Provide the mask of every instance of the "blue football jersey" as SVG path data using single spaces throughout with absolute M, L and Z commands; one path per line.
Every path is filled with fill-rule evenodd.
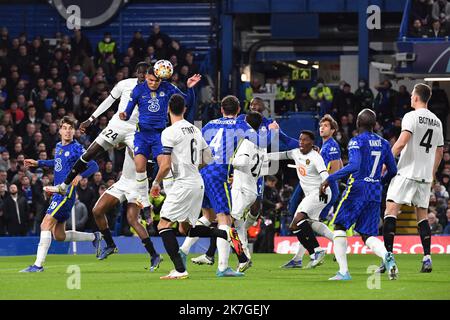
M 129 119 L 136 105 L 138 105 L 139 116 L 138 119 L 138 126 L 140 130 L 153 129 L 165 129 L 168 118 L 168 104 L 170 97 L 174 94 L 180 94 L 185 98 L 187 107 L 194 105 L 195 94 L 193 88 L 188 89 L 187 94 L 184 93 L 178 88 L 172 84 L 166 81 L 162 81 L 156 92 L 148 87 L 147 81 L 136 85 L 131 94 L 129 102 L 125 111 L 127 115 L 127 120 Z
M 209 122 L 202 128 L 202 133 L 204 138 L 211 150 L 213 158 L 213 164 L 228 166 L 236 148 L 239 140 L 247 137 L 251 137 L 252 141 L 255 141 L 257 135 L 247 122 L 233 118 L 227 118 L 223 117 L 223 118 L 216 119 Z
M 389 176 L 395 175 L 397 170 L 394 158 L 388 142 L 376 134 L 371 132 L 364 132 L 350 140 L 348 144 L 349 162 L 345 167 L 331 175 L 328 179 L 331 182 L 343 177 L 350 175 L 347 188 L 343 196 L 344 199 L 364 201 L 372 201 L 381 202 L 382 198 L 382 165 L 386 164 Z
M 64 145 L 60 142 L 56 144 L 55 154 L 55 158 L 51 160 L 38 160 L 38 166 L 41 167 L 45 166 L 54 168 L 54 185 L 58 185 L 63 183 L 75 163 L 85 151 L 85 150 L 81 144 L 74 140 L 70 144 Z M 92 159 L 88 164 L 88 169 L 80 175 L 84 177 L 88 177 L 92 174 L 98 171 L 98 167 L 97 163 Z
M 324 142 L 320 151 L 320 155 L 322 156 L 328 171 L 330 169 L 329 165 L 331 161 L 338 160 L 342 159 L 341 158 L 341 154 L 339 144 L 332 138 L 331 138 Z

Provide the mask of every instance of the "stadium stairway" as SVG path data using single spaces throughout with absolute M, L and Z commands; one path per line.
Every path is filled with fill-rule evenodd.
M 211 22 L 216 12 L 215 8 L 208 3 L 187 3 L 134 3 L 126 5 L 105 25 L 83 30 L 91 41 L 93 48 L 103 37 L 104 32 L 109 31 L 117 42 L 121 52 L 125 51 L 136 30 L 140 30 L 146 40 L 150 34 L 152 23 L 159 23 L 162 31 L 180 42 L 186 48 L 194 51 L 196 55 L 196 60 L 199 65 L 204 60 L 216 38 L 216 34 L 212 30 Z M 54 37 L 55 33 L 71 34 L 72 32 L 66 28 L 66 23 L 53 7 L 47 4 L 5 4 L 0 6 L 0 26 L 6 26 L 9 30 L 10 36 L 16 37 L 22 32 L 26 32 L 30 40 L 37 35 L 42 35 L 47 38 Z

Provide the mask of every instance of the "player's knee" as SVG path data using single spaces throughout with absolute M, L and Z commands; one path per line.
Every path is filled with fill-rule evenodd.
M 127 212 L 126 218 L 127 217 L 128 224 L 134 228 L 135 225 L 139 224 L 139 220 L 137 215 L 134 213 Z
M 172 224 L 172 222 L 164 218 L 161 218 L 157 226 L 158 231 L 162 230 L 163 229 L 170 228 Z
M 56 241 L 63 241 L 67 238 L 66 237 L 65 233 L 53 233 L 53 236 Z
M 180 234 L 184 235 L 188 235 L 188 233 L 191 228 L 190 226 L 187 226 L 182 223 L 180 223 L 179 226 L 178 231 L 179 229 Z
M 98 204 L 97 205 L 96 204 L 92 210 L 92 213 L 95 218 L 96 218 L 100 217 L 104 209 L 103 206 L 104 205 Z

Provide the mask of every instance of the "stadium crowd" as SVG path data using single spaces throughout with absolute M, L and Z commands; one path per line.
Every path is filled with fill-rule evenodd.
M 49 202 L 49 197 L 42 191 L 42 187 L 54 183 L 52 170 L 39 168 L 35 170 L 25 169 L 24 160 L 29 158 L 43 160 L 53 158 L 56 144 L 59 140 L 59 120 L 68 115 L 74 117 L 80 123 L 86 120 L 107 96 L 115 84 L 121 80 L 132 77 L 136 64 L 141 61 L 153 63 L 160 59 L 167 59 L 174 65 L 174 72 L 170 81 L 183 90 L 188 77 L 198 72 L 199 67 L 194 61 L 194 53 L 182 47 L 180 43 L 161 31 L 158 24 L 154 24 L 151 34 L 146 36 L 137 30 L 124 53 L 120 53 L 116 42 L 109 33 L 105 33 L 103 39 L 94 46 L 88 37 L 78 30 L 74 30 L 72 36 L 59 33 L 54 36 L 56 40 L 55 45 L 50 45 L 41 35 L 29 40 L 24 32 L 17 37 L 10 37 L 6 27 L 0 28 L 0 235 L 19 236 L 39 234 L 39 226 Z M 76 224 L 77 230 L 95 229 L 95 224 L 92 214 L 92 208 L 102 193 L 118 179 L 123 164 L 123 151 L 116 150 L 107 154 L 98 161 L 100 169 L 90 180 L 84 179 L 80 182 L 75 208 L 77 220 Z M 116 111 L 114 107 L 99 118 L 84 135 L 78 129 L 74 137 L 86 148 L 105 127 Z M 120 217 L 117 211 L 109 213 L 111 227 L 114 231 L 115 219 Z M 123 225 L 123 233 L 130 234 L 128 226 Z
M 50 200 L 41 188 L 54 182 L 52 170 L 43 169 L 27 170 L 23 161 L 28 158 L 43 160 L 53 158 L 58 136 L 58 121 L 67 114 L 75 117 L 80 123 L 88 118 L 117 82 L 132 76 L 135 65 L 140 61 L 154 62 L 160 59 L 168 59 L 175 66 L 171 82 L 183 90 L 188 77 L 199 72 L 199 67 L 194 61 L 194 54 L 182 47 L 180 43 L 162 32 L 158 25 L 154 25 L 152 33 L 147 38 L 138 30 L 124 53 L 119 52 L 116 41 L 106 32 L 103 39 L 93 47 L 91 41 L 82 32 L 75 30 L 72 36 L 59 34 L 55 35 L 57 45 L 49 46 L 41 36 L 28 41 L 26 34 L 11 39 L 6 28 L 0 29 L 0 235 L 19 236 L 39 234 L 39 226 Z M 356 134 L 356 114 L 365 107 L 374 108 L 378 115 L 377 132 L 393 144 L 400 134 L 402 116 L 410 110 L 410 94 L 403 85 L 396 92 L 388 79 L 380 84 L 375 95 L 369 87 L 367 81 L 361 80 L 355 93 L 349 84 L 344 81 L 335 89 L 328 87 L 321 78 L 310 88 L 305 88 L 298 95 L 287 77 L 272 81 L 277 87 L 277 114 L 289 111 L 314 111 L 320 114 L 329 113 L 340 123 L 336 138 L 340 144 L 345 163 L 347 142 Z M 266 178 L 262 217 L 253 235 L 259 235 L 255 245 L 262 251 L 269 251 L 273 246 L 273 234 L 278 233 L 285 234 L 285 227 L 289 222 L 287 205 L 296 180 L 295 175 L 286 175 L 281 172 L 276 176 Z M 123 161 L 123 151 L 114 150 L 108 153 L 97 162 L 101 170 L 88 179 L 81 180 L 77 193 L 77 201 L 75 206 L 77 231 L 96 230 L 92 209 L 99 196 L 119 178 Z M 433 232 L 450 234 L 450 153 L 447 145 L 430 201 L 431 205 L 429 219 Z M 438 83 L 434 83 L 430 109 L 441 119 L 446 129 L 446 119 L 450 108 L 447 96 Z M 115 112 L 113 108 L 100 117 L 84 135 L 78 129 L 74 138 L 87 147 L 105 127 Z M 132 235 L 125 219 L 121 219 L 121 208 L 108 213 L 109 226 L 117 234 Z M 252 80 L 251 89 L 247 93 L 243 105 L 247 105 L 254 92 L 262 91 L 262 84 Z M 205 122 L 220 115 L 201 107 L 197 116 Z M 163 194 L 161 198 L 153 199 L 155 220 L 164 198 Z M 122 220 L 119 229 L 115 228 L 117 219 Z
M 443 38 L 449 36 L 450 26 L 450 3 L 446 0 L 413 0 L 410 13 L 410 19 L 409 36 L 417 38 Z

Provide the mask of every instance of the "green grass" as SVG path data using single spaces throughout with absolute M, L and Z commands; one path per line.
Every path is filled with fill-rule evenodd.
M 450 299 L 450 255 L 433 255 L 433 270 L 431 274 L 419 274 L 421 256 L 409 255 L 397 255 L 400 277 L 398 281 L 389 281 L 386 274 L 381 275 L 380 289 L 368 290 L 367 285 L 369 275 L 366 271 L 368 266 L 378 264 L 379 260 L 374 255 L 349 255 L 349 266 L 353 280 L 346 282 L 333 282 L 326 280 L 337 272 L 337 264 L 328 256 L 324 265 L 312 270 L 283 270 L 278 267 L 292 256 L 271 254 L 257 254 L 253 256 L 254 265 L 243 278 L 219 278 L 215 276 L 216 266 L 198 266 L 188 262 L 189 279 L 174 281 L 163 281 L 158 278 L 173 268 L 168 256 L 164 255 L 165 260 L 156 272 L 151 273 L 144 269 L 148 261 L 146 255 L 114 255 L 103 261 L 97 261 L 94 256 L 86 255 L 73 256 L 65 255 L 52 255 L 47 258 L 45 272 L 32 274 L 17 273 L 34 261 L 34 257 L 0 257 L 0 299 L 192 299 L 256 299 L 402 299 Z M 81 290 L 68 290 L 66 284 L 69 275 L 66 268 L 70 265 L 78 265 L 81 270 Z M 229 263 L 235 268 L 236 261 L 233 257 Z

